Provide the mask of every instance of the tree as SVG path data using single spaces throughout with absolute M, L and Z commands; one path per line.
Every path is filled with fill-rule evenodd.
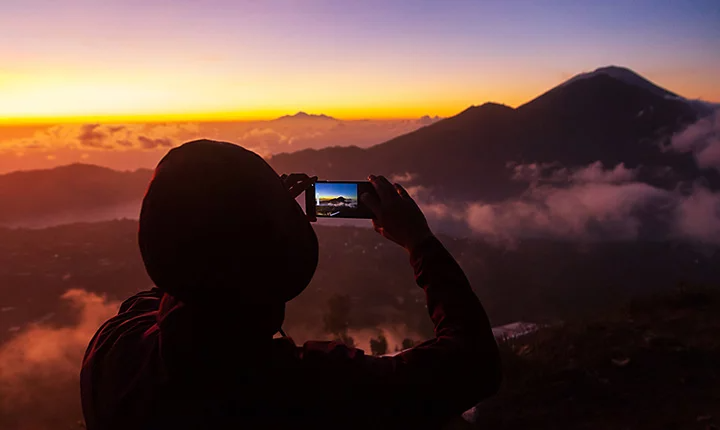
M 402 342 L 402 347 L 401 349 L 403 350 L 411 348 L 415 345 L 415 343 L 412 339 L 408 338 L 404 338 Z
M 370 339 L 370 346 L 372 354 L 377 356 L 386 354 L 388 350 L 388 344 L 387 340 L 382 331 L 380 331 L 377 339 Z
M 354 347 L 354 342 L 353 338 L 349 336 L 348 331 L 350 324 L 350 320 L 351 298 L 347 295 L 333 295 L 328 301 L 328 309 L 323 319 L 325 331 L 335 336 L 335 340 L 342 342 L 349 346 Z

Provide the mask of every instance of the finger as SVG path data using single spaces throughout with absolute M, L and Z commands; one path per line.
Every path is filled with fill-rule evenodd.
M 397 197 L 397 193 L 395 189 L 391 183 L 383 176 L 379 176 L 377 177 L 372 177 L 371 182 L 373 184 L 377 191 L 381 201 L 385 201 L 390 200 Z
M 289 175 L 286 175 L 286 180 L 291 183 L 296 183 L 307 179 L 310 177 L 306 174 L 302 173 L 293 173 Z
M 372 211 L 376 218 L 380 217 L 381 208 L 381 204 L 379 199 L 376 195 L 369 193 L 363 193 L 360 197 L 361 201 Z
M 402 185 L 396 183 L 394 184 L 393 184 L 396 190 L 396 191 L 401 197 L 406 198 L 411 198 L 407 191 L 406 191 Z
M 318 181 L 318 177 L 316 176 L 310 177 L 306 175 L 302 175 L 301 177 L 294 178 L 290 177 L 287 182 L 290 190 L 295 187 L 299 187 L 305 190 L 311 185 Z
M 418 210 L 422 212 L 422 211 L 416 201 L 409 194 L 402 185 L 398 184 L 394 184 L 395 187 L 398 193 L 404 200 L 408 202 L 414 207 Z
M 318 178 L 313 179 L 313 178 L 308 177 L 300 181 L 291 185 L 289 189 L 290 194 L 294 197 L 297 197 L 309 188 L 314 182 Z

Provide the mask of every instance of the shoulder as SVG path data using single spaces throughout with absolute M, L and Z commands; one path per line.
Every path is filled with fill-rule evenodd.
M 114 316 L 102 324 L 90 342 L 85 357 L 85 362 L 117 351 L 121 349 L 132 348 L 144 340 L 149 340 L 157 326 L 157 313 L 162 294 L 154 289 L 139 293 L 125 300 L 120 306 L 118 314 Z
M 137 293 L 124 301 L 119 308 L 118 316 L 124 314 L 149 312 L 158 310 L 160 305 L 163 294 L 159 289 L 153 287 L 153 289 Z
M 84 357 L 80 374 L 81 397 L 86 420 L 90 420 L 98 426 L 104 426 L 103 422 L 97 420 L 109 417 L 113 419 L 143 413 L 143 403 L 152 402 L 157 390 L 156 383 L 162 376 L 159 351 L 159 331 L 157 323 L 158 308 L 160 297 L 157 292 L 151 290 L 134 295 L 121 304 L 118 314 L 103 323 L 90 342 Z M 123 396 L 133 400 L 129 403 L 124 403 Z

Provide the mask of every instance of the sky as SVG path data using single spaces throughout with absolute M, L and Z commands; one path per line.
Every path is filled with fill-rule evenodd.
M 340 196 L 357 200 L 357 185 L 354 183 L 318 183 L 316 186 L 316 195 L 318 199 L 324 199 L 340 197 Z
M 690 98 L 720 101 L 720 4 L 717 0 L 603 1 L 362 0 L 266 0 L 2 0 L 0 10 L 0 124 L 106 121 L 265 119 L 302 110 L 346 119 L 369 118 L 412 118 L 427 114 L 449 116 L 488 100 L 518 106 L 573 75 L 611 64 L 629 67 L 666 88 Z

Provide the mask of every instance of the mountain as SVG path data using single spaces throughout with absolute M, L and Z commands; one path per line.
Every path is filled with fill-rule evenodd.
M 690 101 L 656 85 L 628 69 L 609 67 L 578 75 L 516 108 L 494 103 L 472 106 L 452 117 L 441 119 L 414 131 L 370 147 L 329 147 L 318 150 L 311 149 L 271 156 L 268 160 L 278 172 L 305 172 L 325 179 L 364 180 L 369 173 L 406 177 L 406 185 L 430 188 L 435 197 L 444 201 L 499 201 L 520 195 L 529 189 L 532 179 L 517 176 L 517 168 L 524 166 L 550 166 L 566 172 L 600 163 L 607 169 L 623 164 L 636 175 L 635 179 L 657 187 L 670 189 L 700 181 L 713 190 L 720 189 L 720 176 L 715 169 L 700 169 L 692 153 L 682 153 L 666 150 L 671 135 L 706 115 L 705 104 Z M 97 209 L 104 218 L 118 211 L 118 205 L 131 205 L 119 211 L 136 210 L 151 174 L 147 169 L 134 172 L 116 172 L 94 166 L 73 165 L 51 170 L 14 173 L 0 176 L 0 225 L 38 224 L 59 214 L 65 219 L 79 214 L 87 218 Z M 316 121 L 320 124 L 337 121 L 325 115 L 314 115 L 301 112 L 274 121 Z
M 413 174 L 413 184 L 433 188 L 436 195 L 446 198 L 494 201 L 517 195 L 527 189 L 528 183 L 513 179 L 513 164 L 556 164 L 566 168 L 586 166 L 599 161 L 608 169 L 622 162 L 628 169 L 638 168 L 640 180 L 669 189 L 681 182 L 701 179 L 715 188 L 720 187 L 720 178 L 715 170 L 700 170 L 691 154 L 667 151 L 661 146 L 668 143 L 670 136 L 707 113 L 688 101 L 651 83 L 628 69 L 610 67 L 576 76 L 517 108 L 494 103 L 472 106 L 459 114 L 369 148 L 329 148 L 274 155 L 269 162 L 279 171 L 303 171 L 324 178 L 363 179 L 369 173 L 392 175 Z
M 295 121 L 306 120 L 337 121 L 335 118 L 322 114 L 317 115 L 313 114 L 309 114 L 301 111 L 293 115 L 285 115 L 275 119 L 274 121 L 289 121 L 287 120 Z
M 17 171 L 0 176 L 0 225 L 14 225 L 41 226 L 47 224 L 56 224 L 63 221 L 94 220 L 98 218 L 137 216 L 140 201 L 151 177 L 152 171 L 145 169 L 123 172 L 93 165 L 81 164 L 73 164 L 46 170 Z
M 335 204 L 344 203 L 347 201 L 344 197 L 340 196 L 341 197 L 338 197 L 326 200 L 325 202 L 329 204 Z
M 654 94 L 662 97 L 679 98 L 678 95 L 660 87 L 629 69 L 624 67 L 612 66 L 605 66 L 597 69 L 591 72 L 583 73 L 577 75 L 565 82 L 560 86 L 568 85 L 579 80 L 586 79 L 602 75 L 608 76 L 621 82 L 644 89 Z

